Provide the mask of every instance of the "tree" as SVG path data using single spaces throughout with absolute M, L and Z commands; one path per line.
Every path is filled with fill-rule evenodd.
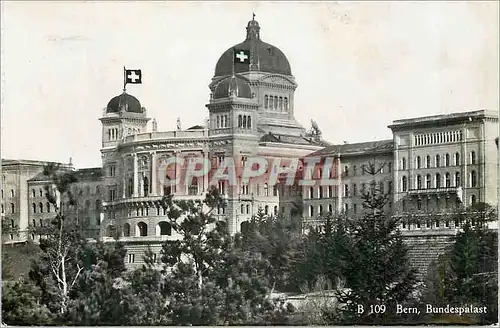
M 276 318 L 280 311 L 269 297 L 269 283 L 266 276 L 266 261 L 257 253 L 237 248 L 234 238 L 230 236 L 226 223 L 218 220 L 211 214 L 214 209 L 225 204 L 215 188 L 209 191 L 204 202 L 183 201 L 175 202 L 169 197 L 164 198 L 163 204 L 173 229 L 183 237 L 179 240 L 168 242 L 164 245 L 162 252 L 164 283 L 163 293 L 167 299 L 167 311 L 173 325 L 263 324 Z M 208 210 L 204 210 L 203 203 Z
M 341 312 L 341 322 L 347 324 L 388 323 L 390 312 L 369 314 L 369 306 L 385 305 L 387 309 L 394 309 L 397 305 L 409 300 L 416 283 L 415 271 L 409 267 L 407 255 L 407 248 L 398 229 L 399 219 L 384 213 L 384 209 L 389 197 L 379 189 L 375 182 L 375 177 L 381 170 L 383 166 L 377 168 L 373 162 L 369 164 L 366 172 L 373 177 L 371 189 L 362 194 L 364 214 L 359 218 L 348 221 L 349 242 L 345 258 L 344 278 L 346 282 L 345 289 L 338 291 L 340 303 L 345 305 Z M 364 305 L 365 313 L 358 313 L 358 305 Z
M 302 249 L 303 241 L 300 220 L 299 218 L 286 218 L 281 215 L 275 216 L 266 216 L 260 207 L 257 213 L 249 222 L 246 230 L 238 237 L 238 245 L 244 251 L 259 254 L 268 262 L 266 274 L 272 285 L 272 291 L 276 290 L 285 292 L 294 290 L 293 283 L 291 279 L 298 260 L 300 250 Z
M 497 282 L 498 266 L 498 235 L 496 231 L 487 228 L 487 223 L 493 220 L 496 215 L 495 211 L 492 207 L 485 204 L 475 204 L 462 213 L 457 214 L 456 220 L 464 223 L 460 232 L 455 236 L 453 244 L 445 254 L 441 255 L 431 274 L 428 285 L 429 289 L 427 299 L 442 305 L 448 304 L 453 305 L 473 304 L 479 307 L 487 306 L 487 313 L 477 316 L 477 322 L 483 324 L 493 323 L 497 321 L 498 309 L 498 286 Z
M 317 228 L 311 230 L 305 238 L 293 276 L 294 287 L 304 292 L 311 290 L 319 292 L 318 288 L 321 286 L 328 286 L 331 288 L 340 284 L 343 279 L 344 269 L 346 265 L 345 260 L 348 251 L 346 247 L 349 241 L 346 229 L 346 217 L 343 215 L 335 215 L 330 214 L 326 215 L 324 224 Z

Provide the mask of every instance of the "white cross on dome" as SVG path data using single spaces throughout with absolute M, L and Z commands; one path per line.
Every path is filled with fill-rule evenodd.
M 248 60 L 248 56 L 242 51 L 240 53 L 236 54 L 236 58 L 237 58 L 241 61 L 239 62 L 244 62 L 247 58 Z

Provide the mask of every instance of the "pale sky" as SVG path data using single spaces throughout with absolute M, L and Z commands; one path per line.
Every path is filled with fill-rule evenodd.
M 98 119 L 110 98 L 121 93 L 124 67 L 143 70 L 143 85 L 128 85 L 127 91 L 138 98 L 151 116 L 157 118 L 159 130 L 174 130 L 177 116 L 181 118 L 183 128 L 202 123 L 209 114 L 205 106 L 209 99 L 208 84 L 213 76 L 216 62 L 224 51 L 245 39 L 245 28 L 254 11 L 261 28 L 261 39 L 280 48 L 288 58 L 298 85 L 295 95 L 295 116 L 308 129 L 311 117 L 317 121 L 325 139 L 333 143 L 356 142 L 392 138 L 387 125 L 397 119 L 483 109 L 499 110 L 498 2 L 451 3 L 447 2 L 408 3 L 404 2 L 276 3 L 238 2 L 203 3 L 191 2 L 36 2 L 2 2 L 1 34 L 2 66 L 2 158 L 47 160 L 67 162 L 71 156 L 76 167 L 100 166 L 101 125 Z

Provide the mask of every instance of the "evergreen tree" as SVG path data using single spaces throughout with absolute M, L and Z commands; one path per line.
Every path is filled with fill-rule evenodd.
M 492 207 L 485 204 L 476 204 L 457 216 L 456 220 L 463 223 L 462 230 L 454 237 L 454 242 L 448 251 L 440 257 L 428 284 L 429 292 L 428 299 L 434 300 L 441 305 L 447 304 L 460 306 L 466 304 L 472 304 L 479 307 L 487 306 L 487 314 L 473 315 L 478 323 L 485 324 L 497 322 L 498 310 L 498 235 L 497 231 L 488 229 L 486 224 L 496 218 L 496 212 Z
M 346 324 L 389 323 L 389 317 L 393 311 L 389 310 L 384 313 L 378 313 L 369 314 L 370 306 L 386 305 L 386 309 L 395 309 L 397 304 L 403 303 L 410 298 L 416 282 L 415 271 L 409 267 L 407 255 L 407 248 L 398 229 L 399 219 L 385 213 L 385 206 L 388 201 L 388 196 L 381 191 L 375 181 L 376 175 L 381 171 L 383 166 L 376 168 L 375 163 L 371 163 L 366 170 L 373 178 L 371 188 L 362 194 L 364 214 L 360 218 L 349 220 L 348 229 L 350 240 L 344 263 L 346 264 L 344 275 L 347 289 L 339 290 L 339 302 L 345 306 L 342 310 L 341 322 Z M 365 313 L 358 313 L 358 305 L 363 305 Z
M 214 209 L 225 205 L 215 188 L 208 192 L 204 203 L 209 210 L 205 211 L 201 202 L 183 201 L 175 202 L 169 197 L 165 197 L 163 204 L 173 229 L 183 237 L 179 240 L 168 242 L 164 245 L 162 252 L 164 283 L 162 291 L 166 298 L 168 314 L 173 325 L 212 325 L 235 324 L 263 324 L 275 318 L 280 312 L 273 301 L 269 299 L 269 285 L 265 271 L 265 262 L 260 255 L 250 251 L 243 251 L 235 246 L 235 240 L 229 234 L 226 223 L 218 220 L 211 214 Z

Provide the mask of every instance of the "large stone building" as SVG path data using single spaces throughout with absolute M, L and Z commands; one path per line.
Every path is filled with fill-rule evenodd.
M 99 236 L 111 243 L 117 236 L 127 244 L 129 265 L 141 264 L 146 245 L 150 245 L 154 253 L 158 254 L 164 241 L 179 238 L 171 228 L 160 204 L 164 195 L 173 195 L 174 199 L 195 200 L 203 198 L 206 191 L 214 183 L 226 200 L 226 206 L 217 210 L 220 219 L 227 220 L 230 231 L 235 234 L 260 209 L 268 215 L 302 216 L 306 225 L 317 225 L 325 212 L 341 212 L 358 216 L 362 210 L 361 192 L 375 186 L 393 196 L 386 209 L 396 215 L 424 215 L 449 211 L 478 202 L 485 202 L 495 205 L 498 201 L 498 163 L 495 139 L 498 135 L 498 116 L 495 112 L 479 111 L 394 121 L 389 127 L 393 132 L 393 139 L 350 144 L 332 145 L 321 139 L 321 134 L 315 123 L 309 131 L 295 120 L 294 94 L 297 87 L 289 61 L 280 49 L 261 40 L 259 23 L 253 19 L 247 24 L 245 41 L 228 48 L 216 63 L 214 76 L 209 86 L 208 117 L 207 124 L 182 130 L 179 123 L 176 131 L 157 131 L 157 125 L 137 98 L 125 92 L 111 99 L 102 113 L 102 168 L 76 170 L 79 180 L 73 190 L 79 201 L 71 214 L 84 221 L 89 237 Z M 52 215 L 52 208 L 46 204 L 42 189 L 51 182 L 42 172 L 42 163 L 3 160 L 2 213 L 7 223 L 14 222 L 21 231 L 27 231 L 29 225 L 39 225 Z M 432 258 L 456 230 L 453 221 L 403 221 L 401 228 L 412 243 L 412 254 Z M 304 162 L 314 157 L 334 159 L 330 177 L 335 182 L 324 186 L 318 180 L 312 185 L 278 185 L 272 174 L 286 169 L 304 174 Z M 241 170 L 251 158 L 264 158 L 265 173 L 261 178 L 247 181 L 242 178 Z M 228 164 L 237 167 L 236 184 L 224 179 L 214 180 L 218 169 Z M 190 170 L 197 170 L 199 162 L 210 163 L 211 170 L 206 174 L 185 180 Z M 36 237 L 25 233 L 17 237 L 9 235 L 3 238 L 18 241 Z M 312 176 L 317 178 L 323 176 L 321 164 Z M 174 160 L 184 165 L 166 165 Z M 377 174 L 370 174 L 373 167 Z

